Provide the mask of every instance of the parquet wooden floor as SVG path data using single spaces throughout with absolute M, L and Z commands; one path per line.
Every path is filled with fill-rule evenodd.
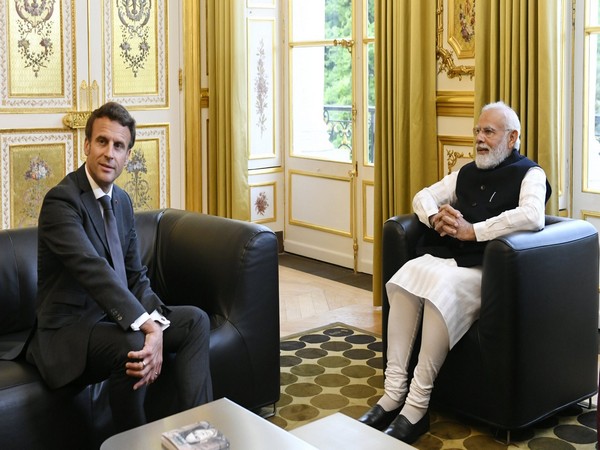
M 336 322 L 340 322 L 376 333 L 381 334 L 381 308 L 373 306 L 370 275 L 362 274 L 354 274 L 352 270 L 292 255 L 283 254 L 280 258 L 280 336 L 285 336 Z

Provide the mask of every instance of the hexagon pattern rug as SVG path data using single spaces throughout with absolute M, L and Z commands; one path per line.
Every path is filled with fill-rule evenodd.
M 281 397 L 276 406 L 276 414 L 268 420 L 284 429 L 289 430 L 334 413 L 338 411 L 356 419 L 374 405 L 383 393 L 383 376 L 382 343 L 380 336 L 340 323 L 336 323 L 281 339 Z M 595 449 L 597 440 L 596 425 L 596 410 L 576 405 L 530 428 L 511 433 L 511 442 L 506 445 L 506 435 L 482 424 L 455 417 L 450 414 L 431 410 L 431 430 L 412 445 L 418 449 L 426 450 L 451 449 L 485 450 L 504 449 L 562 450 L 577 449 Z

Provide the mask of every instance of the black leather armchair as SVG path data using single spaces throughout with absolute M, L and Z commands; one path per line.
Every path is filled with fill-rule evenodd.
M 547 216 L 544 230 L 537 232 L 516 232 L 491 241 L 486 248 L 483 261 L 482 302 L 480 318 L 450 352 L 437 378 L 432 395 L 432 405 L 445 408 L 505 430 L 514 430 L 528 426 L 572 404 L 593 396 L 598 389 L 598 308 L 599 252 L 598 234 L 593 226 L 585 221 Z M 417 239 L 426 227 L 412 214 L 390 218 L 385 222 L 383 232 L 383 334 L 386 341 L 389 306 L 384 283 L 408 260 L 414 258 Z
M 225 396 L 250 410 L 275 403 L 279 397 L 279 307 L 277 238 L 274 233 L 264 226 L 174 209 L 136 213 L 136 220 L 142 258 L 148 269 L 152 285 L 166 304 L 191 304 L 199 306 L 207 312 L 211 321 L 210 359 L 215 399 Z M 105 383 L 86 386 L 71 385 L 57 390 L 48 389 L 34 367 L 21 358 L 0 361 L 0 449 L 76 449 L 97 448 L 112 432 L 111 421 Z M 37 228 L 0 230 L 0 358 L 23 342 L 33 324 L 37 277 Z M 153 409 L 147 408 L 149 421 L 172 413 L 170 390 L 173 386 L 165 363 L 163 374 L 149 389 L 148 395 L 154 396 Z

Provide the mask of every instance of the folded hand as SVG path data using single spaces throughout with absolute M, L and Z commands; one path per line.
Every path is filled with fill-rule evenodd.
M 161 372 L 163 357 L 163 339 L 162 328 L 156 323 L 150 319 L 139 328 L 145 335 L 144 347 L 138 351 L 130 351 L 127 356 L 132 360 L 126 363 L 126 371 L 127 375 L 141 379 L 134 386 L 134 391 L 145 385 L 148 385 L 155 381 Z

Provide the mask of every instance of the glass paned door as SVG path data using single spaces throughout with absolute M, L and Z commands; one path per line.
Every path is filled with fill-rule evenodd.
M 599 44 L 600 28 L 600 0 L 587 0 L 576 4 L 575 17 L 573 80 L 573 141 L 572 182 L 573 192 L 572 217 L 588 221 L 600 231 L 600 48 Z
M 294 156 L 308 157 L 348 163 L 352 162 L 353 116 L 351 54 L 346 48 L 329 45 L 324 46 L 307 46 L 295 47 L 291 52 L 292 76 L 292 104 L 294 120 L 292 124 L 292 152 Z
M 283 248 L 287 251 L 366 272 L 372 271 L 372 230 L 364 230 L 372 223 L 374 107 L 374 45 L 373 0 L 289 0 L 288 21 L 287 89 L 289 102 L 287 110 L 288 148 L 285 165 L 286 177 L 286 219 Z

